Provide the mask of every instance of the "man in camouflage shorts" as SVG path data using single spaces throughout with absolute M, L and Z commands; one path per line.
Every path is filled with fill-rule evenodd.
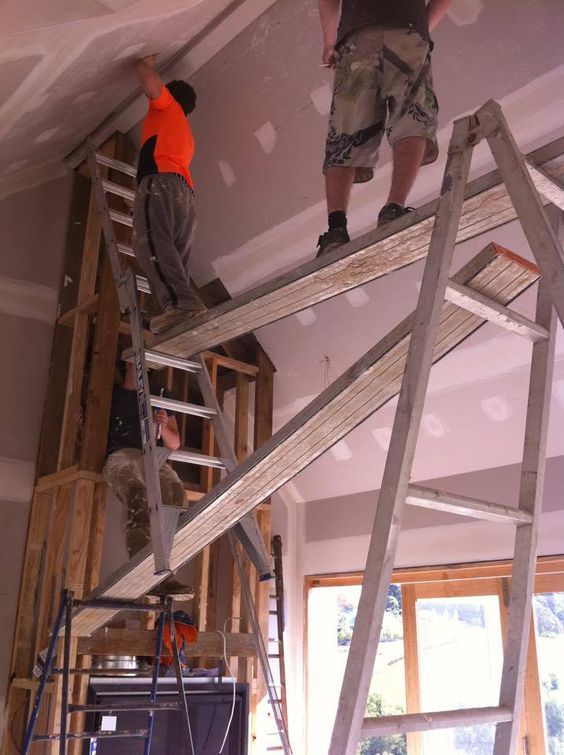
M 393 151 L 393 174 L 388 200 L 378 215 L 378 226 L 396 219 L 411 209 L 404 206 L 420 166 L 435 161 L 438 154 L 436 138 L 438 105 L 433 89 L 430 54 L 432 45 L 429 34 L 441 20 L 452 0 L 431 0 L 426 7 L 425 0 L 343 0 L 339 20 L 339 0 L 319 0 L 320 16 L 324 39 L 323 63 L 335 69 L 334 89 L 329 122 L 324 167 L 328 213 L 328 231 L 318 238 L 319 256 L 349 241 L 346 216 L 352 184 L 372 180 L 382 138 L 385 133 Z

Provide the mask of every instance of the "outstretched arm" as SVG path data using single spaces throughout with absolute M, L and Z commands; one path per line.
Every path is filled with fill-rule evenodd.
M 142 89 L 145 95 L 152 100 L 158 99 L 162 91 L 163 83 L 161 78 L 155 69 L 156 63 L 156 55 L 151 55 L 137 61 L 136 66 L 137 75 Z
M 429 30 L 431 32 L 436 28 L 444 16 L 450 5 L 452 0 L 430 0 L 427 9 L 428 14 Z
M 323 38 L 323 51 L 322 58 L 323 64 L 333 66 L 335 62 L 335 52 L 334 47 L 336 42 L 340 13 L 340 4 L 339 0 L 319 0 L 319 12 Z

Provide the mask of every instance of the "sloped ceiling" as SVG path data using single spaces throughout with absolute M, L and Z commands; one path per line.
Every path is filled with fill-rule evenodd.
M 2 4 L 2 22 L 0 30 L 0 180 L 51 163 L 55 171 L 60 168 L 60 160 L 74 148 L 137 87 L 132 64 L 144 54 L 158 52 L 160 61 L 165 61 L 192 40 L 227 8 L 243 4 L 229 0 L 38 0 L 23 3 L 18 0 L 5 0 Z

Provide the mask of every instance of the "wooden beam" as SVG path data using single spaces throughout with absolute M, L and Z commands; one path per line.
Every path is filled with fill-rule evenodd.
M 408 265 L 426 256 L 438 203 L 436 200 L 382 229 L 377 229 L 322 257 L 308 262 L 205 313 L 187 330 L 182 324 L 151 342 L 151 347 L 171 354 L 189 356 L 230 340 Z M 458 244 L 516 219 L 516 212 L 496 170 L 469 183 L 467 187 L 461 220 L 456 239 Z M 544 171 L 554 179 L 564 179 L 564 138 L 561 138 L 529 154 L 528 159 L 532 164 L 543 167 Z
M 362 727 L 362 737 L 367 738 L 412 732 L 434 730 L 444 728 L 453 728 L 505 722 L 512 722 L 512 713 L 510 709 L 501 707 L 485 707 L 459 710 L 439 711 L 426 713 L 384 716 L 373 718 L 365 718 Z
M 100 290 L 100 304 L 95 326 L 91 362 L 90 376 L 82 432 L 81 468 L 101 472 L 106 458 L 107 440 L 113 387 L 113 379 L 118 342 L 120 311 L 116 287 L 114 282 L 109 258 L 105 257 L 102 266 L 102 276 Z
M 174 540 L 171 557 L 172 568 L 176 569 L 188 561 L 319 456 L 398 393 L 401 382 L 413 319 L 411 314 L 313 401 L 222 481 L 181 519 Z M 456 275 L 455 279 L 487 294 L 505 305 L 536 282 L 537 275 L 528 264 L 506 255 L 503 248 L 490 244 Z M 151 549 L 145 549 L 125 567 L 114 574 L 95 594 L 120 598 L 135 598 L 142 595 L 155 584 Z M 440 326 L 440 334 L 433 353 L 433 362 L 439 360 L 478 329 L 482 323 L 476 316 L 445 303 Z M 85 609 L 74 619 L 77 633 L 88 635 L 111 617 Z
M 39 478 L 35 487 L 36 492 L 42 492 L 70 484 L 78 480 L 89 480 L 93 482 L 103 481 L 102 475 L 90 470 L 83 470 L 78 465 L 74 465 L 53 473 Z
M 410 584 L 401 584 L 403 636 L 405 665 L 406 699 L 406 709 L 408 714 L 421 713 L 420 692 L 419 659 L 417 629 L 415 586 Z M 422 741 L 419 733 L 415 732 L 407 734 L 409 755 L 422 755 Z
M 543 328 L 533 321 L 508 308 L 498 304 L 487 297 L 464 286 L 451 281 L 447 287 L 445 299 L 458 306 L 466 309 L 508 331 L 526 338 L 533 342 L 548 338 L 548 332 Z
M 154 656 L 156 643 L 156 631 L 148 631 L 124 629 L 106 628 L 87 638 L 80 638 L 78 645 L 78 654 L 102 656 L 121 654 L 148 656 Z M 186 653 L 191 657 L 223 657 L 223 638 L 216 632 L 199 632 L 196 643 L 186 646 Z M 248 657 L 253 657 L 257 654 L 253 634 L 234 633 L 226 633 L 227 649 L 227 656 Z
M 463 516 L 499 523 L 517 524 L 532 523 L 532 516 L 529 512 L 523 511 L 516 507 L 499 504 L 457 495 L 415 485 L 409 485 L 406 504 L 414 506 L 452 513 Z

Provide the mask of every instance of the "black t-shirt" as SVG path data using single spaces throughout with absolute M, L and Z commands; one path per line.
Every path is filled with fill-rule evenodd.
M 108 436 L 108 455 L 121 448 L 142 448 L 142 442 L 136 389 L 127 389 L 120 386 L 115 386 L 113 391 L 112 398 Z M 162 395 L 167 398 L 171 398 L 170 394 L 165 388 Z M 173 412 L 166 411 L 169 416 L 176 416 Z M 158 441 L 158 445 L 163 445 L 162 439 Z
M 428 18 L 425 0 L 342 0 L 341 17 L 337 37 L 337 45 L 341 43 L 348 34 L 364 27 L 373 26 L 381 26 L 393 28 L 415 28 L 425 39 L 429 39 Z

